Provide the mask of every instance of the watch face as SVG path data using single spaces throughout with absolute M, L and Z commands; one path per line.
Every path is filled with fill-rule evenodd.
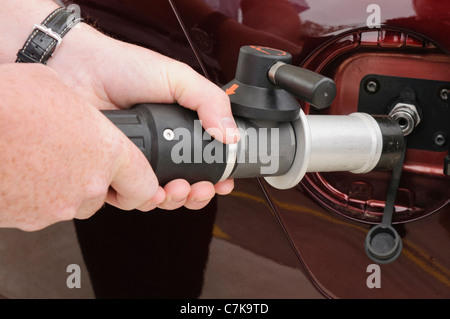
M 210 54 L 213 53 L 214 49 L 214 41 L 210 35 L 208 33 L 201 29 L 197 27 L 193 27 L 190 31 L 190 35 L 191 35 L 193 41 L 202 52 L 206 54 Z

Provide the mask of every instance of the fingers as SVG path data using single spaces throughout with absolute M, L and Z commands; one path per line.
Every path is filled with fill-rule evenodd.
M 234 184 L 232 180 L 221 182 L 215 185 L 209 182 L 199 182 L 191 185 L 185 180 L 180 179 L 169 182 L 164 188 L 164 190 L 161 189 L 161 194 L 156 196 L 151 200 L 136 209 L 146 212 L 158 208 L 165 210 L 174 210 L 184 206 L 189 209 L 194 210 L 198 210 L 204 208 L 216 194 L 225 195 L 232 191 Z
M 186 202 L 191 189 L 191 187 L 186 180 L 179 179 L 169 182 L 164 188 L 166 195 L 165 201 L 158 205 L 159 208 L 167 210 L 173 210 L 183 206 Z
M 137 209 L 145 212 L 150 211 L 157 207 L 166 210 L 173 210 L 183 206 L 194 211 L 205 207 L 216 194 L 223 195 L 229 194 L 232 190 L 234 186 L 233 180 L 227 180 L 214 185 L 210 182 L 200 182 L 190 185 L 186 180 L 178 179 L 170 182 L 163 187 L 158 185 L 158 180 L 143 153 L 127 138 L 120 131 L 119 138 L 124 138 L 121 142 L 122 146 L 120 161 L 110 184 L 110 188 L 106 196 L 106 202 L 122 210 L 130 210 Z
M 191 185 L 185 180 L 179 179 L 169 182 L 164 188 L 166 195 L 166 200 L 157 206 L 160 208 L 166 210 L 174 210 L 184 206 L 189 209 L 194 210 L 200 209 L 206 206 L 217 193 L 213 184 L 209 182 L 199 182 Z
M 240 135 L 231 112 L 230 101 L 227 95 L 217 86 L 196 72 L 188 66 L 182 63 L 174 61 L 169 63 L 167 70 L 167 77 L 170 84 L 173 99 L 183 106 L 197 112 L 202 123 L 206 131 L 215 138 L 223 143 L 230 144 L 236 143 L 240 140 Z
M 234 187 L 234 180 L 230 179 L 218 183 L 214 185 L 216 193 L 220 195 L 227 195 L 232 192 L 232 191 Z
M 164 188 L 159 187 L 154 196 L 149 200 L 139 206 L 130 200 L 117 193 L 113 188 L 108 192 L 107 202 L 112 205 L 120 208 L 126 210 L 136 209 L 145 212 L 158 208 L 165 210 L 174 210 L 184 206 L 189 209 L 194 210 L 198 210 L 204 208 L 216 194 L 222 195 L 226 195 L 230 193 L 234 186 L 233 180 L 228 180 L 214 185 L 208 182 L 201 182 L 191 185 L 185 180 L 180 179 L 169 182 Z M 127 202 L 130 206 L 125 206 Z
M 191 185 L 191 191 L 184 206 L 189 209 L 193 210 L 197 210 L 202 208 L 206 206 L 211 200 L 215 194 L 215 189 L 213 184 L 209 182 L 199 182 Z
M 166 194 L 163 188 L 159 186 L 157 191 L 154 197 L 144 204 L 136 208 L 141 211 L 146 212 L 150 211 L 156 208 L 159 204 L 163 203 L 166 198 Z

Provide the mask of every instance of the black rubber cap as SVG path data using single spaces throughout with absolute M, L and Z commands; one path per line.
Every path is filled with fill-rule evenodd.
M 371 259 L 377 263 L 384 264 L 390 263 L 398 258 L 402 251 L 402 241 L 398 233 L 393 227 L 389 225 L 379 224 L 371 229 L 367 235 L 365 243 L 365 249 L 367 254 Z

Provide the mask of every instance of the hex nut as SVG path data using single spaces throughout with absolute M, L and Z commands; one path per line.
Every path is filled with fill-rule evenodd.
M 411 104 L 403 103 L 397 103 L 391 111 L 390 110 L 389 116 L 390 116 L 399 123 L 405 136 L 410 134 L 413 130 L 421 121 L 419 113 L 415 105 Z

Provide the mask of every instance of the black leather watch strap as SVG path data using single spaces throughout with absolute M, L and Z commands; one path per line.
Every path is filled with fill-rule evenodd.
M 73 12 L 61 7 L 52 12 L 41 24 L 35 25 L 31 34 L 25 43 L 24 47 L 18 52 L 16 63 L 39 63 L 46 64 L 48 60 L 53 54 L 57 48 L 61 43 L 64 36 L 73 26 L 82 20 L 73 13 Z

